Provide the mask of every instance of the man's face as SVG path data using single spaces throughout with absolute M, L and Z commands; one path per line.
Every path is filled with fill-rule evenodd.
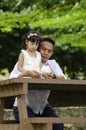
M 53 54 L 53 48 L 54 48 L 52 44 L 50 42 L 46 41 L 44 41 L 43 43 L 42 41 L 42 46 L 40 47 L 40 51 L 42 58 L 42 63 L 45 63 Z

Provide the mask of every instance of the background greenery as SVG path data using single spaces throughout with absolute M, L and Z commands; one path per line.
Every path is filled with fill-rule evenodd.
M 56 41 L 55 52 L 53 56 L 63 69 L 64 73 L 68 75 L 68 77 L 74 79 L 74 78 L 79 79 L 86 79 L 86 27 L 86 0 L 30 0 L 13 0 L 15 1 L 9 0 L 1 0 L 0 5 L 0 73 L 4 75 L 5 73 L 6 72 L 2 71 L 3 69 L 7 68 L 10 72 L 15 64 L 17 60 L 18 56 L 20 52 L 21 40 L 22 35 L 23 35 L 29 31 L 33 30 L 38 31 L 41 35 L 46 36 L 48 36 L 52 38 Z

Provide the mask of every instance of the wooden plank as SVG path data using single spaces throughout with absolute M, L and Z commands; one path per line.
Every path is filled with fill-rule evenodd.
M 53 124 L 49 123 L 47 123 L 47 130 L 53 130 Z
M 19 123 L 16 124 L 16 121 L 12 120 L 14 121 L 10 120 L 12 121 L 8 120 L 10 121 L 7 120 L 7 121 L 2 122 L 5 124 L 0 124 L 0 130 L 28 130 L 28 129 L 33 130 L 52 130 L 52 124 L 49 124 L 45 123 L 45 124 L 42 123 L 38 124 L 40 123 L 33 124 L 27 123 L 17 124 Z M 14 126 L 16 125 L 16 127 Z M 9 123 L 10 123 L 10 124 L 9 125 Z M 7 126 L 7 124 L 8 124 L 8 125 Z M 12 128 L 13 126 L 13 129 Z M 6 129 L 6 128 L 7 128 L 8 129 Z
M 27 94 L 28 92 L 28 84 L 27 86 L 23 86 L 23 84 L 22 83 L 16 84 L 12 83 L 14 84 L 10 84 L 4 85 L 1 87 L 0 85 L 0 97 L 4 97 L 15 96 L 23 94 Z
M 67 80 L 53 79 L 41 79 L 27 78 L 15 78 L 11 79 L 1 80 L 0 83 L 4 84 L 5 81 L 7 85 L 7 81 L 9 85 L 10 82 L 10 84 L 15 83 L 31 83 L 35 84 L 33 83 L 38 84 L 50 84 L 48 83 L 53 84 L 61 84 L 66 85 L 64 84 L 68 85 L 66 84 L 70 85 L 68 84 L 73 85 L 74 85 L 74 84 L 79 86 L 82 85 L 86 85 L 86 80 L 77 80 L 75 79 Z
M 20 130 L 52 130 L 52 124 L 48 125 L 47 123 L 43 124 L 44 123 L 40 124 L 42 123 L 38 124 L 30 124 L 24 123 L 26 124 L 20 124 Z
M 57 117 L 59 118 L 51 117 L 45 117 L 47 118 L 43 117 L 40 117 L 36 118 L 38 117 L 34 118 L 36 117 L 32 118 L 25 119 L 25 123 L 29 123 L 29 122 L 34 124 L 35 123 L 52 123 L 50 124 L 54 123 L 58 123 L 69 124 L 86 124 L 86 119 L 84 116 L 83 118 L 79 117 Z
M 24 118 L 28 118 L 27 112 L 27 108 L 26 104 L 25 95 L 24 94 L 22 95 L 17 96 L 18 100 L 18 104 L 19 116 L 20 122 L 22 122 Z M 27 85 L 27 83 L 23 83 L 23 88 L 27 88 L 28 88 L 28 83 Z M 27 93 L 28 91 L 28 89 L 27 89 Z
M 21 124 L 27 124 L 32 123 L 33 124 L 38 123 L 36 124 L 41 124 L 48 123 L 46 124 L 50 123 L 48 124 L 57 123 L 71 124 L 86 124 L 86 117 L 57 117 L 59 118 L 55 117 L 33 117 L 31 118 L 25 118 Z M 13 124 L 18 124 L 16 120 L 7 120 L 3 121 L 3 124 L 10 124 L 8 123 Z
M 39 79 L 25 78 L 17 78 L 13 79 L 9 79 L 8 85 L 9 84 L 15 84 L 24 83 L 28 83 L 29 85 L 29 89 L 43 89 L 58 90 L 69 90 L 69 91 L 73 90 L 84 91 L 85 90 L 86 92 L 86 80 L 64 80 L 50 79 L 52 80 L 48 79 Z M 0 88 L 3 86 L 5 81 L 1 81 L 0 80 L 1 84 L 3 82 L 3 85 L 0 85 Z M 40 86 L 41 84 L 41 88 Z
M 34 130 L 52 130 L 52 124 L 0 124 L 0 130 L 29 130 L 27 129 Z
M 0 124 L 0 130 L 20 130 L 20 124 Z
M 43 89 L 58 90 L 69 90 L 69 91 L 73 90 L 84 91 L 85 90 L 86 92 L 86 80 L 64 80 L 50 79 L 52 80 L 48 79 L 40 79 L 26 78 L 19 78 L 21 79 L 16 78 L 10 83 L 14 82 L 15 83 L 28 83 L 29 85 L 29 89 Z M 41 88 L 40 86 L 41 84 Z
M 28 118 L 27 111 L 27 109 L 25 99 L 25 95 L 21 95 L 17 97 L 18 99 L 18 106 L 19 114 L 19 118 L 20 122 L 23 122 L 23 119 Z
M 15 79 L 10 79 L 10 83 L 22 83 L 20 82 L 24 83 L 28 83 L 26 82 L 31 83 L 35 84 L 33 83 L 38 84 L 64 84 L 62 85 L 67 84 L 65 85 L 69 84 L 72 85 L 70 84 L 82 85 L 86 85 L 86 80 L 78 80 L 74 79 L 68 80 L 70 79 L 66 80 L 54 79 L 42 79 L 28 78 L 13 78 Z
M 9 78 L 7 79 L 0 80 L 0 86 L 3 85 L 9 84 L 10 82 Z

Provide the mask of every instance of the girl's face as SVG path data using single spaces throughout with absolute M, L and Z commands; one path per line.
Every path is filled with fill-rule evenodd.
M 33 42 L 26 40 L 27 49 L 32 52 L 36 51 L 38 47 L 39 43 L 37 41 Z

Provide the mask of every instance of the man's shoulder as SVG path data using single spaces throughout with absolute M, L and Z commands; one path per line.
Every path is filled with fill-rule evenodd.
M 57 62 L 56 61 L 55 59 L 49 59 L 51 60 L 47 60 L 47 63 L 53 64 Z
M 47 61 L 47 65 L 48 64 L 51 66 L 59 66 L 59 65 L 55 59 L 51 59 Z

